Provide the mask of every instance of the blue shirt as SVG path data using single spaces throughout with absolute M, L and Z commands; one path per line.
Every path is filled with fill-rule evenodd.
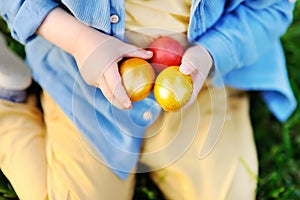
M 104 97 L 100 90 L 86 84 L 80 75 L 73 57 L 35 34 L 37 28 L 48 13 L 54 8 L 63 4 L 77 18 L 84 23 L 108 34 L 122 36 L 125 28 L 125 14 L 124 1 L 119 0 L 10 0 L 0 0 L 0 9 L 1 15 L 7 22 L 14 38 L 25 45 L 27 56 L 26 60 L 31 68 L 34 79 L 47 91 L 78 128 L 96 151 L 118 176 L 125 179 L 137 162 L 143 134 L 146 127 L 152 123 L 161 111 L 159 106 L 151 95 L 144 100 L 134 104 L 132 109 L 128 111 L 119 110 L 111 105 Z M 283 51 L 280 42 L 280 36 L 284 33 L 291 22 L 294 5 L 287 0 L 198 0 L 193 0 L 190 12 L 191 18 L 188 30 L 188 38 L 201 44 L 207 48 L 213 57 L 216 70 L 213 81 L 217 87 L 223 84 L 240 89 L 261 91 L 263 97 L 270 109 L 280 121 L 285 121 L 295 109 L 296 101 L 289 83 Z M 110 23 L 110 17 L 113 13 L 119 15 L 119 23 Z M 144 112 L 152 112 L 153 119 L 143 118 Z

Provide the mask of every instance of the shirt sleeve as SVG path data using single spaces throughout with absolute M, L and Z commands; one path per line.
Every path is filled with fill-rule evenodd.
M 215 67 L 219 70 L 220 75 L 224 76 L 233 70 L 244 66 L 248 66 L 256 62 L 263 53 L 270 49 L 274 43 L 280 39 L 281 35 L 285 33 L 292 20 L 294 4 L 287 0 L 272 0 L 272 4 L 268 1 L 263 1 L 249 0 L 235 6 L 232 10 L 228 11 L 217 21 L 213 27 L 209 29 L 206 33 L 199 37 L 197 41 L 208 49 L 214 60 Z
M 28 42 L 35 36 L 35 32 L 42 22 L 45 17 L 47 16 L 50 11 L 59 5 L 59 2 L 52 0 L 0 0 L 0 12 L 2 17 L 7 23 L 12 35 L 12 37 L 21 43 L 24 44 Z

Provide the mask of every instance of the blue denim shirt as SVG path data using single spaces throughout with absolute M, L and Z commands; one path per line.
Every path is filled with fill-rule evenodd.
M 152 123 L 161 111 L 154 99 L 151 95 L 144 100 L 134 104 L 132 109 L 128 111 L 119 110 L 114 107 L 105 99 L 100 90 L 86 84 L 79 74 L 74 58 L 65 52 L 41 38 L 35 35 L 35 31 L 47 14 L 54 8 L 63 4 L 78 19 L 88 25 L 108 34 L 122 36 L 125 28 L 125 15 L 124 0 L 8 0 L 0 0 L 0 9 L 1 15 L 7 22 L 14 38 L 25 45 L 28 65 L 32 68 L 33 77 L 52 97 L 75 124 L 96 151 L 112 169 L 116 174 L 125 179 L 130 171 L 134 168 L 138 160 L 138 155 L 145 128 Z M 190 24 L 188 30 L 188 38 L 201 44 L 207 48 L 213 57 L 216 70 L 220 76 L 214 76 L 213 81 L 216 86 L 223 84 L 245 90 L 256 90 L 262 92 L 262 96 L 273 113 L 281 121 L 285 121 L 292 113 L 296 106 L 296 101 L 289 84 L 283 51 L 280 42 L 280 36 L 284 34 L 292 20 L 294 5 L 287 0 L 198 0 L 192 0 Z M 113 14 L 119 15 L 119 23 L 111 23 L 109 17 Z M 152 118 L 143 118 L 144 112 L 152 112 Z

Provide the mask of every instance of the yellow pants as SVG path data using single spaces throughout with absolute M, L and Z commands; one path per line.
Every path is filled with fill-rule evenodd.
M 142 148 L 140 162 L 147 165 L 153 179 L 167 199 L 216 200 L 246 200 L 255 199 L 256 179 L 258 171 L 256 151 L 249 119 L 247 95 L 243 92 L 227 88 L 225 92 L 208 86 L 202 89 L 195 104 L 182 112 L 172 113 L 162 113 L 156 122 L 147 129 L 145 141 Z M 133 172 L 127 180 L 123 181 L 117 177 L 104 165 L 97 160 L 88 152 L 72 122 L 62 112 L 48 95 L 44 94 L 42 98 L 43 114 L 36 108 L 34 98 L 30 97 L 26 104 L 17 104 L 0 100 L 0 167 L 11 182 L 21 200 L 40 200 L 44 199 L 59 200 L 73 199 L 86 200 L 110 199 L 115 200 L 132 199 L 135 180 L 135 176 Z M 146 171 L 137 168 L 137 173 Z

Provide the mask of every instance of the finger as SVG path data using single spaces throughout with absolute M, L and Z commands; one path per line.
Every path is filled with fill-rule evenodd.
M 197 97 L 199 92 L 201 89 L 203 85 L 205 80 L 203 78 L 200 73 L 194 72 L 196 73 L 192 73 L 191 75 L 193 82 L 193 90 L 192 95 L 188 103 L 184 106 L 183 110 L 184 110 L 190 106 L 192 104 L 193 104 Z
M 186 75 L 190 75 L 196 72 L 197 70 L 195 66 L 193 66 L 193 65 L 190 61 L 185 58 L 184 59 L 183 57 L 182 62 L 179 68 L 180 72 Z
M 194 68 L 190 66 L 185 64 L 181 64 L 179 68 L 179 71 L 184 74 L 187 75 L 192 75 L 190 74 L 194 73 L 195 69 Z
M 122 83 L 121 77 L 118 70 L 117 64 L 114 63 L 113 66 L 109 67 L 105 73 L 105 78 L 108 85 L 108 86 L 112 92 L 114 97 L 115 98 L 126 108 L 128 109 L 132 107 L 131 102 Z
M 201 76 L 202 75 L 198 72 L 191 74 L 193 82 L 193 97 L 197 97 L 197 96 L 205 81 L 205 79 Z
M 131 46 L 131 49 L 126 52 L 125 52 L 124 56 L 127 57 L 136 57 L 144 59 L 149 59 L 153 56 L 153 52 L 151 51 L 146 50 L 142 48 L 138 48 L 133 46 Z
M 120 109 L 125 109 L 125 107 L 115 98 L 106 81 L 105 77 L 104 77 L 99 81 L 98 86 L 101 90 L 103 94 L 109 102 L 115 106 Z
M 184 74 L 188 74 L 189 75 L 193 73 L 195 73 L 195 71 L 199 70 L 203 77 L 206 77 L 210 70 L 212 66 L 213 62 L 212 58 L 209 53 L 203 46 L 199 45 L 195 45 L 187 49 L 183 56 L 182 61 L 181 67 L 180 71 Z

